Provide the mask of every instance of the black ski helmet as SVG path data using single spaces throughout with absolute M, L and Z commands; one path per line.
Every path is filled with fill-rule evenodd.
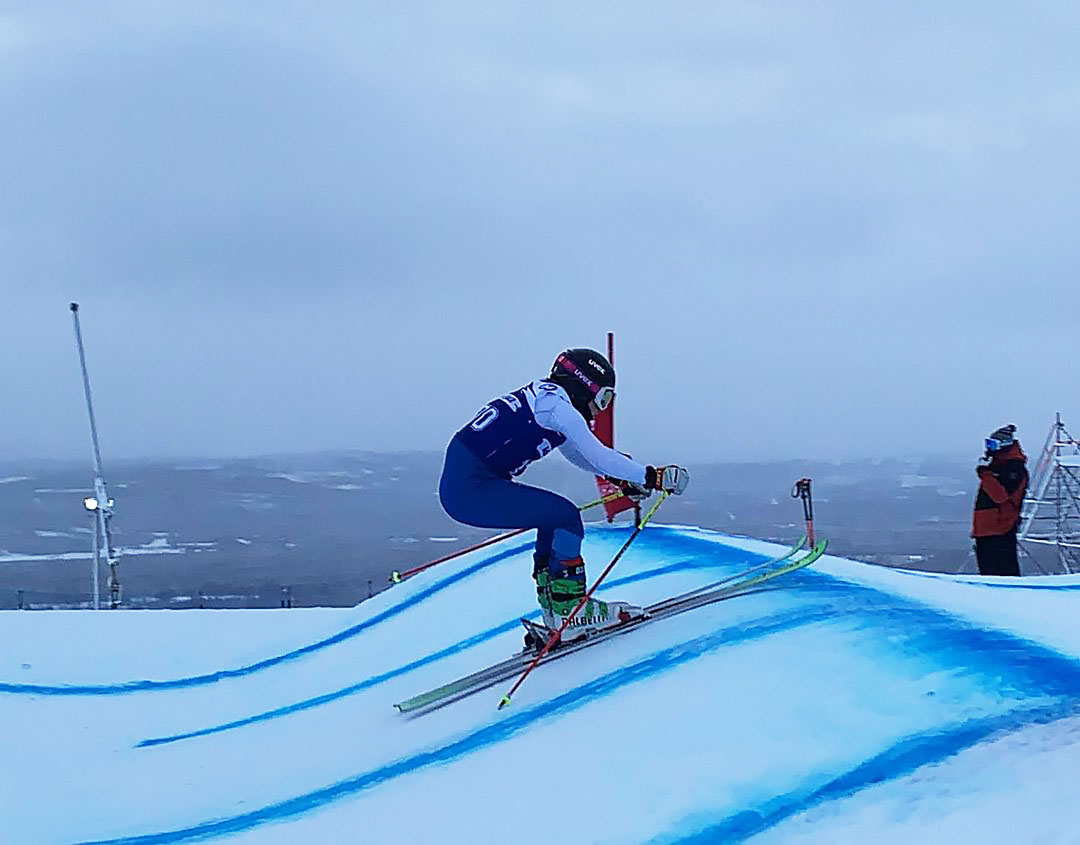
M 565 350 L 555 359 L 549 379 L 564 389 L 567 393 L 573 406 L 589 421 L 594 416 L 588 404 L 593 401 L 600 410 L 606 408 L 614 397 L 615 375 L 613 367 L 606 357 L 597 351 L 586 348 L 575 348 Z

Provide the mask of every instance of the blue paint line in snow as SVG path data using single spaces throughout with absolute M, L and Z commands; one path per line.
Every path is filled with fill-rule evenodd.
M 976 580 L 964 580 L 957 583 L 980 588 L 1034 591 L 1051 590 L 1056 591 L 1080 591 L 1080 583 L 1059 584 L 1053 581 L 1063 576 L 1046 576 L 1046 581 L 1042 583 L 1025 583 L 1010 577 L 986 577 Z M 664 533 L 692 542 L 700 539 L 702 535 L 714 537 L 722 542 L 719 544 L 714 540 L 703 541 L 713 545 L 726 545 L 725 540 L 753 539 L 697 527 L 650 525 L 647 530 L 657 534 Z M 864 563 L 866 566 L 922 579 L 952 584 L 947 573 L 944 579 L 942 573 L 937 573 Z M 651 539 L 655 542 L 668 542 L 667 538 L 662 539 L 655 535 Z M 956 573 L 957 577 L 966 578 L 975 576 Z M 649 532 L 643 532 L 643 538 Z M 882 587 L 887 593 L 888 587 Z
M 179 830 L 114 841 L 119 842 L 167 842 L 210 837 L 250 829 L 272 821 L 293 817 L 424 767 L 449 762 L 475 750 L 500 741 L 549 716 L 579 707 L 594 697 L 657 674 L 724 645 L 730 645 L 840 615 L 847 622 L 880 633 L 899 635 L 908 643 L 915 643 L 918 658 L 938 661 L 952 650 L 961 649 L 973 677 L 999 677 L 1015 690 L 1029 684 L 1036 693 L 1074 694 L 1042 711 L 1030 708 L 1014 711 L 1009 717 L 994 717 L 984 725 L 1016 727 L 1038 719 L 1049 719 L 1071 706 L 1080 685 L 1080 663 L 1006 633 L 979 629 L 916 602 L 900 602 L 901 607 L 874 606 L 887 595 L 876 590 L 818 575 L 815 587 L 823 586 L 822 578 L 833 582 L 828 589 L 799 591 L 799 596 L 824 595 L 830 603 L 793 610 L 744 627 L 735 626 L 664 651 L 567 692 L 561 696 L 483 728 L 451 744 L 392 763 L 318 791 L 290 799 L 255 812 Z M 958 730 L 935 745 L 929 741 L 913 745 L 924 752 L 922 765 L 935 759 L 934 754 L 956 753 L 948 748 L 978 741 L 983 734 Z M 845 783 L 856 784 L 872 770 L 871 762 L 856 768 Z M 738 824 L 746 825 L 751 818 L 772 818 L 776 808 L 749 816 L 740 813 Z M 896 759 L 899 753 L 893 749 L 876 759 Z M 904 759 L 919 759 L 915 750 L 906 749 Z M 836 605 L 838 598 L 848 604 L 849 613 Z M 718 824 L 736 825 L 732 818 Z M 783 806 L 794 806 L 790 799 Z
M 940 667 L 947 664 L 942 658 L 951 658 L 950 670 L 961 668 L 974 679 L 983 678 L 1002 694 L 1054 700 L 1036 705 L 1028 704 L 1002 714 L 966 721 L 943 730 L 930 731 L 909 737 L 822 786 L 809 786 L 766 801 L 755 808 L 736 813 L 691 834 L 674 833 L 655 840 L 688 844 L 739 841 L 761 832 L 797 814 L 943 760 L 998 733 L 1080 714 L 1080 663 L 1078 659 L 1004 631 L 980 628 L 945 612 L 868 587 L 847 582 L 815 583 L 800 594 L 832 599 L 833 610 L 872 632 L 876 640 Z M 835 602 L 840 598 L 847 600 L 847 610 Z M 806 778 L 820 784 L 821 776 Z
M 483 559 L 455 574 L 440 580 L 429 587 L 368 620 L 348 628 L 332 636 L 292 651 L 241 667 L 167 681 L 141 680 L 111 684 L 55 685 L 23 684 L 0 682 L 0 693 L 66 696 L 86 696 L 111 695 L 195 687 L 244 676 L 308 655 L 349 639 L 418 604 L 440 591 L 493 565 L 532 548 L 532 542 L 527 542 Z M 674 538 L 690 547 L 694 547 L 693 539 L 674 532 L 663 541 L 669 546 Z M 639 536 L 639 543 L 653 532 L 669 533 L 667 529 L 650 527 Z M 611 532 L 617 535 L 629 534 L 632 528 L 622 526 Z M 705 557 L 699 543 L 695 549 L 698 557 Z M 750 558 L 766 559 L 765 557 L 744 552 Z M 613 581 L 613 586 L 630 581 Z M 744 551 L 730 547 L 732 551 Z
M 264 824 L 295 817 L 426 767 L 444 764 L 510 738 L 528 727 L 557 715 L 578 709 L 595 697 L 610 694 L 618 689 L 664 673 L 723 647 L 749 642 L 830 619 L 834 612 L 828 607 L 802 609 L 762 619 L 754 623 L 731 626 L 656 653 L 632 665 L 615 670 L 547 701 L 498 720 L 444 746 L 415 754 L 337 783 L 248 813 L 207 822 L 181 829 L 98 841 L 85 845 L 147 845 L 204 839 L 251 830 Z
M 1003 693 L 1015 690 L 1031 695 L 1038 694 L 1080 698 L 1080 660 L 1003 631 L 980 628 L 946 615 L 914 608 L 897 608 L 887 612 L 872 614 L 866 622 L 880 626 L 882 621 L 904 623 L 903 649 L 943 665 L 942 657 L 952 656 L 951 668 L 961 667 L 968 675 L 982 675 Z
M 765 560 L 773 555 L 750 551 L 739 546 L 704 538 L 697 534 L 689 534 L 683 529 L 664 526 L 648 525 L 635 542 L 640 545 L 646 546 L 659 545 L 666 551 L 685 549 L 699 555 L 706 555 L 722 550 L 726 552 L 744 555 L 747 560 L 752 559 Z M 713 536 L 721 540 L 729 539 L 724 535 L 718 533 Z M 777 550 L 783 545 L 777 544 Z
M 482 570 L 532 547 L 532 543 L 525 543 L 484 559 L 438 582 L 365 621 L 345 629 L 332 636 L 292 651 L 245 666 L 202 675 L 164 681 L 143 680 L 113 684 L 91 685 L 45 685 L 0 683 L 0 693 L 67 696 L 80 695 L 111 695 L 194 687 L 213 683 L 227 679 L 245 676 L 316 652 L 354 637 L 422 602 L 444 589 Z
M 799 590 L 800 599 L 822 594 L 829 597 L 836 612 L 845 612 L 850 619 L 860 617 L 879 639 L 886 622 L 898 629 L 891 636 L 901 636 L 917 650 L 929 655 L 963 649 L 969 656 L 964 667 L 994 677 L 1008 675 L 1018 680 L 1023 678 L 1027 687 L 1044 691 L 1053 689 L 1055 694 L 1068 694 L 1068 688 L 1059 688 L 1059 683 L 1070 674 L 1062 673 L 1057 662 L 1046 662 L 1030 656 L 1032 644 L 1004 633 L 972 627 L 944 613 L 879 591 L 874 588 L 842 581 L 817 573 L 800 573 L 785 582 L 791 586 L 799 576 L 809 576 L 810 583 Z M 184 733 L 142 740 L 135 747 L 151 747 L 213 734 L 294 714 L 358 693 L 443 658 L 458 653 L 516 628 L 519 624 L 515 618 L 420 659 L 338 690 L 240 719 Z M 717 561 L 716 554 L 705 557 L 695 557 L 613 580 L 605 585 L 611 588 L 685 570 L 732 565 L 730 560 Z M 888 598 L 888 604 L 875 609 L 872 600 Z M 848 600 L 847 608 L 836 605 L 841 595 Z
M 441 659 L 458 653 L 519 627 L 519 616 L 510 621 L 484 631 L 422 658 L 344 688 L 237 720 L 189 732 L 141 740 L 135 747 L 151 747 L 213 734 L 289 715 L 319 706 L 365 690 Z M 604 586 L 615 587 L 689 569 L 709 568 L 718 566 L 716 555 L 708 558 L 696 558 L 671 564 L 612 581 Z M 535 610 L 522 615 L 528 618 L 534 618 L 540 614 Z
M 965 668 L 994 676 L 1005 673 L 1028 678 L 1029 686 L 1048 690 L 1065 680 L 1069 687 L 1057 690 L 1056 694 L 1075 694 L 1080 692 L 1080 681 L 1077 677 L 1080 661 L 1076 655 L 1064 653 L 1010 631 L 983 627 L 947 611 L 870 586 L 844 581 L 824 573 L 807 571 L 795 573 L 786 583 L 799 586 L 798 595 L 808 598 L 828 598 L 839 613 L 865 615 L 867 628 L 880 635 L 880 626 L 888 620 L 908 620 L 903 630 L 910 651 L 920 651 L 924 657 L 962 649 L 965 653 Z
M 856 794 L 865 789 L 902 778 L 927 765 L 938 763 L 998 734 L 1017 730 L 1031 724 L 1045 724 L 1080 713 L 1080 699 L 1063 699 L 1043 706 L 1018 708 L 1007 713 L 960 723 L 943 730 L 929 731 L 904 738 L 886 750 L 822 785 L 805 787 L 765 801 L 753 808 L 736 813 L 693 833 L 665 835 L 652 841 L 693 845 L 722 842 L 738 842 L 765 831 L 798 814 Z
M 651 579 L 668 574 L 685 571 L 703 569 L 726 568 L 732 563 L 727 560 L 718 560 L 705 557 L 698 557 L 681 560 L 676 562 L 619 578 L 613 578 L 602 583 L 598 592 L 603 592 L 618 587 Z
M 828 598 L 837 604 L 838 612 L 863 612 L 872 609 L 877 612 L 925 613 L 927 619 L 939 620 L 958 630 L 979 632 L 976 636 L 992 638 L 999 636 L 1004 638 L 996 644 L 1003 645 L 1007 642 L 1010 650 L 1034 649 L 1040 653 L 1051 653 L 1065 660 L 1079 662 L 1077 655 L 1056 650 L 1051 647 L 1013 631 L 984 628 L 960 615 L 917 599 L 890 592 L 884 587 L 853 582 L 810 567 L 785 577 L 782 585 L 784 589 L 797 588 L 798 595 L 808 598 Z M 941 645 L 929 641 L 924 645 L 928 653 L 941 650 Z M 1051 586 L 1031 589 L 1053 589 Z
M 142 740 L 135 747 L 150 747 L 213 734 L 289 715 L 316 707 L 360 692 L 448 656 L 472 647 L 521 626 L 518 618 L 487 630 L 412 662 L 338 690 L 241 719 L 181 734 Z M 537 612 L 529 616 L 539 616 Z

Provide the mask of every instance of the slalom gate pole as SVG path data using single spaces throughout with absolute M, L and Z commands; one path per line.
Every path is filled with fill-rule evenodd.
M 813 510 L 810 478 L 802 478 L 797 481 L 794 486 L 792 492 L 792 498 L 800 498 L 803 504 L 807 533 L 807 538 L 811 549 L 815 544 L 813 521 Z
M 511 688 L 502 698 L 498 706 L 499 711 L 511 703 L 511 698 L 531 672 L 540 662 L 560 639 L 563 632 L 582 607 L 587 603 L 596 589 L 603 581 L 655 513 L 670 494 L 665 491 L 636 526 L 632 533 L 585 595 L 565 619 L 559 629 L 550 636 L 542 649 L 526 668 Z
M 494 536 L 469 547 L 455 552 L 402 572 L 394 570 L 388 579 L 391 583 L 397 584 L 409 577 L 425 570 L 463 555 L 521 534 L 532 529 L 528 528 L 521 528 Z M 623 493 L 619 491 L 578 506 L 580 511 L 584 511 L 621 497 Z

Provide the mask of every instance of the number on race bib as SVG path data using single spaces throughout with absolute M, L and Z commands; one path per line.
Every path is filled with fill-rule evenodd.
M 493 404 L 485 405 L 469 425 L 473 430 L 479 432 L 491 424 L 498 416 L 498 410 Z

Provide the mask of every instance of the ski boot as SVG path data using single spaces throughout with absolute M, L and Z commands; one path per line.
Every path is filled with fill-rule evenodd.
M 584 562 L 580 556 L 570 560 L 551 560 L 547 565 L 546 579 L 540 574 L 537 583 L 544 624 L 549 630 L 558 630 L 586 594 L 586 579 Z M 625 602 L 607 602 L 590 598 L 573 617 L 561 636 L 561 643 L 567 643 L 629 621 L 644 614 L 643 609 Z M 546 596 L 540 596 L 541 578 L 546 582 Z
M 549 555 L 534 554 L 534 564 L 532 576 L 536 584 L 537 599 L 546 621 L 551 611 L 550 579 L 549 568 Z M 526 630 L 524 638 L 524 647 L 526 651 L 540 652 L 553 631 L 547 628 L 546 623 L 538 623 L 522 618 L 521 621 Z

